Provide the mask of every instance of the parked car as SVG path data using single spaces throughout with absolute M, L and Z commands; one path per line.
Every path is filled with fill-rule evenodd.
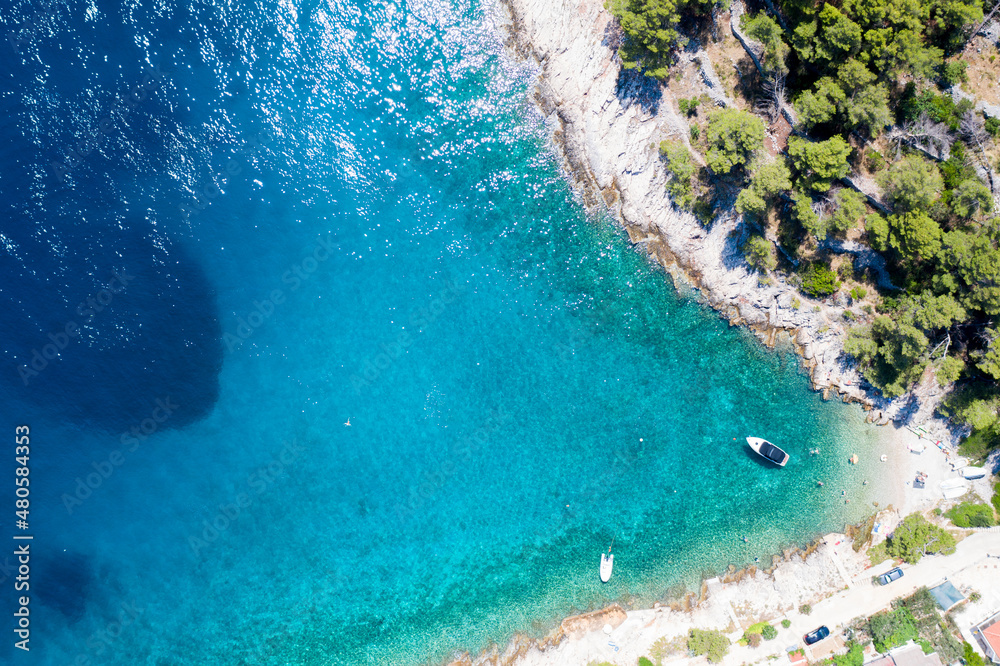
M 812 645 L 824 639 L 829 636 L 830 632 L 827 626 L 822 626 L 817 629 L 809 633 L 804 636 L 804 642 L 808 645 Z
M 877 577 L 877 579 L 880 585 L 886 585 L 902 577 L 903 573 L 901 569 L 897 567 Z

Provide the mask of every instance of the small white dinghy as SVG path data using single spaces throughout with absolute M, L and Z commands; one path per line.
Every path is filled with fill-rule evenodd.
M 600 577 L 602 582 L 608 582 L 612 574 L 614 559 L 613 553 L 612 555 L 609 548 L 609 553 L 602 553 L 601 557 L 600 572 Z
M 956 478 L 943 481 L 940 485 L 941 491 L 945 499 L 955 499 L 962 496 L 968 492 L 969 487 L 965 480 Z
M 961 471 L 961 475 L 966 479 L 972 480 L 984 478 L 987 473 L 986 469 L 982 467 L 966 466 Z

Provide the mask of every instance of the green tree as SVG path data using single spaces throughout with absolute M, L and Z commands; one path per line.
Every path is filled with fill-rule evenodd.
M 845 232 L 856 227 L 858 223 L 865 214 L 865 196 L 849 188 L 843 188 L 834 193 L 833 200 L 835 207 L 830 219 L 830 227 L 838 232 Z
M 688 641 L 688 650 L 692 656 L 706 655 L 709 662 L 714 663 L 720 663 L 729 650 L 730 641 L 724 633 L 714 630 L 708 630 L 692 629 L 689 634 Z
M 930 523 L 920 513 L 914 513 L 906 517 L 889 538 L 886 542 L 887 553 L 891 556 L 900 558 L 910 564 L 914 564 L 925 555 L 932 554 L 949 554 L 954 552 L 956 543 L 954 537 L 947 531 Z
M 967 218 L 979 213 L 987 213 L 993 210 L 993 199 L 990 191 L 979 179 L 970 179 L 962 182 L 952 191 L 951 200 L 951 207 L 953 212 L 960 217 Z
M 793 33 L 793 41 L 801 57 L 810 62 L 824 65 L 837 62 L 842 62 L 858 51 L 862 38 L 862 30 L 859 26 L 835 7 L 827 3 L 818 13 L 818 21 L 813 23 L 811 27 L 801 31 L 797 28 Z M 800 28 L 807 24 L 801 24 Z
M 976 652 L 969 643 L 965 642 L 963 645 L 963 655 L 962 659 L 965 665 L 966 666 L 985 666 L 985 661 L 983 657 Z
M 791 193 L 792 205 L 792 214 L 795 220 L 797 220 L 807 232 L 818 238 L 826 238 L 826 228 L 823 221 L 813 207 L 813 202 L 811 196 L 800 190 L 796 190 Z
M 786 61 L 791 48 L 785 43 L 781 27 L 766 12 L 762 11 L 750 19 L 746 13 L 741 19 L 742 27 L 747 35 L 764 46 L 764 51 L 761 64 L 769 71 L 783 74 L 788 72 Z
M 744 246 L 744 255 L 747 262 L 754 268 L 763 272 L 774 270 L 777 264 L 772 243 L 765 238 L 759 235 L 753 235 L 746 242 Z
M 996 330 L 992 328 L 985 328 L 984 334 L 988 341 L 986 349 L 978 353 L 974 356 L 977 368 L 995 380 L 1000 380 L 1000 343 Z
M 845 0 L 843 7 L 845 12 L 865 28 L 884 26 L 898 30 L 902 29 L 921 30 L 929 17 L 930 4 L 919 0 Z
M 941 360 L 936 370 L 935 376 L 939 384 L 944 386 L 958 380 L 965 368 L 965 364 L 961 359 L 951 356 L 947 356 Z
M 618 19 L 626 38 L 618 51 L 625 69 L 638 69 L 655 78 L 664 79 L 669 73 L 669 55 L 682 39 L 678 27 L 684 11 L 690 8 L 708 8 L 711 4 L 703 0 L 607 0 L 605 7 Z
M 973 234 L 960 231 L 955 231 L 944 234 L 943 245 L 940 255 L 944 268 L 952 273 L 964 287 L 960 297 L 967 308 L 980 310 L 990 315 L 1000 314 L 1000 254 L 995 241 L 985 234 Z
M 847 123 L 848 128 L 863 128 L 872 136 L 880 135 L 884 128 L 892 124 L 893 120 L 892 113 L 889 108 L 889 97 L 887 87 L 882 84 L 875 84 L 858 89 L 845 104 Z
M 912 316 L 913 324 L 925 331 L 932 331 L 951 327 L 954 323 L 962 321 L 967 317 L 966 311 L 956 299 L 948 295 L 942 295 L 936 296 L 928 292 L 922 292 L 916 295 L 904 298 L 901 305 L 903 312 Z
M 888 249 L 889 224 L 883 217 L 877 213 L 871 213 L 866 218 L 865 225 L 869 243 L 873 249 L 880 251 L 884 251 Z
M 802 93 L 795 102 L 795 108 L 798 113 L 800 122 L 807 128 L 832 121 L 846 100 L 846 96 L 843 90 L 833 77 L 823 77 L 814 84 L 813 89 Z
M 749 186 L 739 193 L 735 205 L 739 213 L 760 216 L 765 212 L 769 201 L 780 192 L 791 188 L 790 172 L 783 160 L 779 160 L 758 166 L 753 171 Z
M 897 320 L 885 315 L 878 315 L 870 325 L 851 328 L 844 346 L 846 353 L 856 357 L 864 377 L 888 397 L 896 397 L 906 392 L 913 383 L 919 379 L 926 365 L 924 356 L 928 350 L 929 338 L 906 317 Z
M 889 245 L 908 261 L 915 262 L 934 258 L 942 247 L 942 232 L 938 223 L 922 212 L 909 212 L 901 215 L 894 215 L 889 218 Z
M 918 631 L 915 619 L 909 609 L 904 606 L 899 606 L 892 610 L 876 614 L 869 619 L 867 626 L 868 631 L 872 638 L 876 650 L 883 653 L 888 651 L 918 637 Z
M 706 133 L 708 152 L 706 160 L 710 169 L 716 173 L 729 173 L 735 167 L 747 164 L 755 152 L 763 148 L 764 136 L 764 125 L 760 119 L 748 112 L 730 108 L 714 111 L 710 116 Z
M 971 0 L 967 2 L 960 0 L 938 0 L 935 4 L 935 15 L 938 20 L 935 24 L 947 44 L 952 47 L 956 47 L 965 41 L 966 36 L 965 28 L 979 22 L 983 19 L 982 0 Z
M 877 176 L 878 183 L 886 192 L 896 209 L 903 211 L 910 211 L 928 208 L 932 202 L 938 198 L 943 186 L 943 181 L 939 170 L 934 164 L 925 159 L 915 155 L 908 155 Z
M 891 28 L 878 28 L 866 32 L 864 38 L 865 46 L 859 55 L 860 59 L 873 69 L 884 73 L 893 78 L 905 73 L 917 78 L 932 78 L 936 69 L 943 63 L 943 52 L 939 47 L 925 45 L 920 30 L 912 29 L 895 30 Z
M 659 153 L 666 162 L 668 171 L 671 175 L 666 186 L 669 193 L 678 206 L 689 209 L 693 206 L 695 199 L 694 178 L 697 171 L 697 167 L 687 147 L 682 143 L 674 141 L 662 141 L 659 147 Z
M 852 148 L 838 135 L 824 141 L 812 142 L 794 135 L 788 139 L 788 153 L 795 168 L 812 189 L 819 191 L 825 191 L 829 189 L 833 181 L 846 175 L 849 169 L 848 158 Z

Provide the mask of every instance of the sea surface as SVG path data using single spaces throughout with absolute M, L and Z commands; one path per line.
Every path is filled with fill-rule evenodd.
M 880 449 L 859 408 L 820 400 L 789 350 L 767 350 L 744 331 L 729 326 L 634 250 L 613 220 L 585 213 L 560 174 L 530 96 L 533 71 L 504 54 L 492 4 L 428 0 L 399 2 L 7 1 L 0 15 L 4 53 L 0 61 L 0 424 L 4 445 L 0 488 L 0 663 L 65 665 L 286 664 L 429 664 L 521 634 L 543 635 L 563 617 L 617 600 L 636 607 L 697 586 L 701 578 L 772 555 L 865 516 L 884 489 L 872 482 Z M 23 528 L 15 511 L 15 428 L 30 426 L 30 508 Z M 793 456 L 785 469 L 772 468 L 750 455 L 743 438 L 754 433 L 779 443 Z M 29 591 L 17 592 L 13 535 L 31 536 Z M 14 615 L 21 595 L 30 595 L 30 653 L 15 647 Z M 617 567 L 609 585 L 598 582 L 598 555 L 613 544 Z

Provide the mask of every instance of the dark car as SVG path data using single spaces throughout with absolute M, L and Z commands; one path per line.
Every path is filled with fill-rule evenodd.
M 817 629 L 805 635 L 804 640 L 807 645 L 812 645 L 828 637 L 830 632 L 827 626 L 822 626 Z
M 877 577 L 877 579 L 880 585 L 886 585 L 902 577 L 903 573 L 901 569 L 897 567 Z

